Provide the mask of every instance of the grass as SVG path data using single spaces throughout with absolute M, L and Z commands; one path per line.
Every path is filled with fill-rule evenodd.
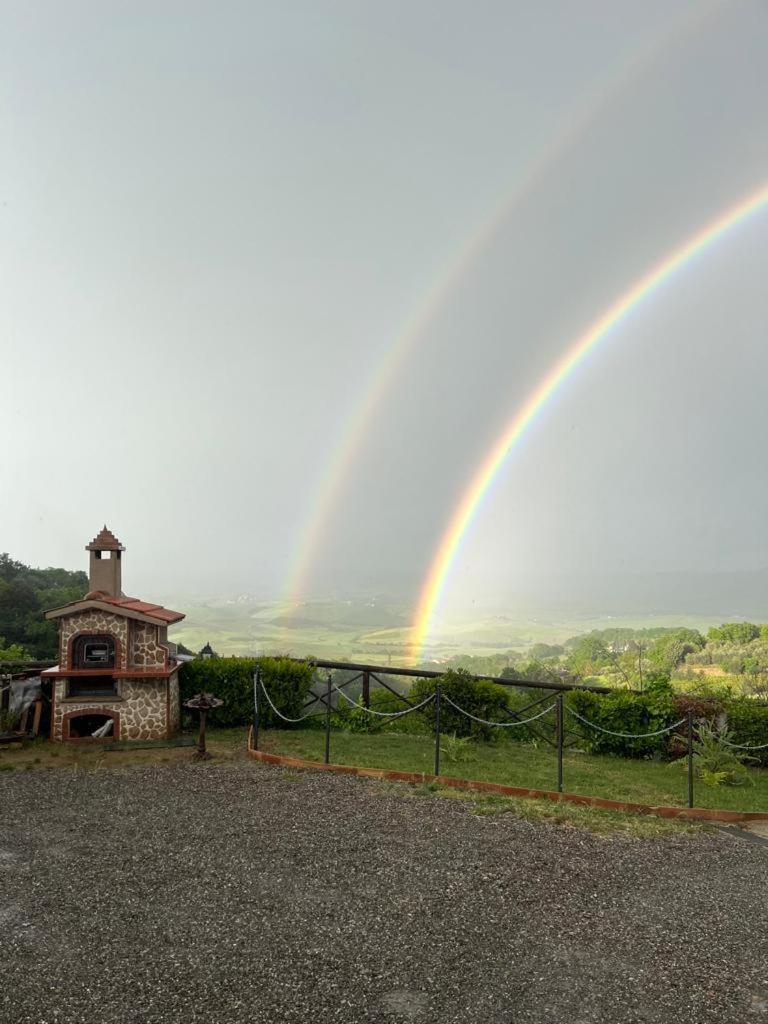
M 377 784 L 382 792 L 414 797 L 429 797 L 454 800 L 466 805 L 468 810 L 475 815 L 487 817 L 509 814 L 532 823 L 545 823 L 587 831 L 605 837 L 661 838 L 671 835 L 696 835 L 705 830 L 707 826 L 697 823 L 609 811 L 566 803 L 553 803 L 547 800 L 515 798 L 491 794 L 477 794 L 432 783 L 412 786 L 387 782 Z
M 393 793 L 406 798 L 428 797 L 460 801 L 470 813 L 485 817 L 510 814 L 533 823 L 544 822 L 579 829 L 607 837 L 625 836 L 654 839 L 672 834 L 700 832 L 701 825 L 626 814 L 567 804 L 554 804 L 549 801 L 509 798 L 491 794 L 472 793 L 432 783 L 414 786 L 400 783 L 371 782 L 371 793 Z M 137 749 L 108 752 L 96 744 L 61 744 L 39 739 L 0 749 L 0 773 L 19 771 L 101 771 L 110 769 L 169 765 L 191 761 L 194 747 Z M 424 771 L 430 771 L 432 748 L 427 738 L 387 734 L 378 737 L 344 736 L 358 742 L 346 752 L 361 759 L 358 763 L 372 763 L 386 749 L 386 767 L 399 767 L 404 752 L 412 757 L 416 748 Z M 210 766 L 246 759 L 244 729 L 223 730 L 209 729 L 206 743 L 213 760 L 204 763 Z M 296 755 L 321 757 L 322 733 L 271 733 L 266 734 L 266 747 L 285 749 L 285 740 Z M 458 765 L 445 763 L 446 773 L 480 777 L 478 760 L 467 760 Z M 284 768 L 282 775 L 283 781 L 300 783 L 306 773 Z M 472 743 L 469 758 L 481 758 L 489 750 Z M 334 734 L 332 749 L 337 760 L 343 741 L 342 735 Z M 370 760 L 366 760 L 359 748 L 367 744 Z M 405 741 L 405 750 L 399 741 Z
M 40 738 L 6 747 L 0 747 L 0 772 L 19 770 L 52 770 L 60 768 L 91 770 L 125 767 L 143 767 L 160 764 L 171 764 L 191 761 L 196 747 L 163 747 L 106 751 L 98 744 L 54 743 Z M 228 761 L 245 759 L 245 730 L 208 729 L 207 734 L 207 748 L 213 759 L 210 763 L 214 764 Z
M 595 755 L 569 750 L 564 754 L 564 790 L 568 792 L 653 805 L 685 806 L 688 775 L 679 767 L 667 763 Z M 470 743 L 462 752 L 461 761 L 442 759 L 441 773 L 450 776 L 545 790 L 556 789 L 556 756 L 553 748 L 509 741 L 495 743 Z M 403 734 L 385 730 L 375 735 L 334 731 L 331 741 L 331 760 L 336 763 L 431 774 L 434 769 L 434 746 L 431 737 Z M 750 770 L 753 786 L 710 788 L 697 781 L 695 787 L 695 806 L 750 811 L 768 811 L 768 769 Z M 319 762 L 323 759 L 324 735 L 319 729 L 269 730 L 262 734 L 261 749 Z
M 563 803 L 472 793 L 433 783 L 413 786 L 397 783 L 372 783 L 372 792 L 394 792 L 407 797 L 430 797 L 460 801 L 470 813 L 490 817 L 508 813 L 531 822 L 547 822 L 607 836 L 623 835 L 647 838 L 700 831 L 700 825 L 620 813 Z M 568 752 L 565 757 L 566 791 L 653 804 L 682 805 L 686 781 L 684 773 L 667 765 Z M 95 744 L 59 744 L 40 739 L 0 749 L 0 772 L 70 770 L 92 771 L 190 762 L 195 748 L 154 748 L 107 752 Z M 508 742 L 496 744 L 467 743 L 457 763 L 443 757 L 443 774 L 544 789 L 554 789 L 555 759 L 552 749 L 538 749 L 531 745 Z M 333 732 L 331 749 L 334 762 L 432 773 L 434 749 L 429 737 L 385 732 L 373 735 Z M 756 786 L 739 789 L 720 788 L 712 790 L 697 784 L 697 805 L 748 810 L 768 810 L 768 771 L 752 771 Z M 262 748 L 312 760 L 322 760 L 324 740 L 322 731 L 298 730 L 262 732 Z M 207 742 L 211 766 L 246 759 L 244 729 L 208 729 Z M 288 768 L 283 773 L 284 780 L 299 782 L 304 774 Z

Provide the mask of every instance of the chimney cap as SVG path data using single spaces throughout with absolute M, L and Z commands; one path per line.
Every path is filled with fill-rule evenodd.
M 106 523 L 102 529 L 85 549 L 89 551 L 100 551 L 107 550 L 124 551 L 125 547 L 120 542 L 106 526 Z

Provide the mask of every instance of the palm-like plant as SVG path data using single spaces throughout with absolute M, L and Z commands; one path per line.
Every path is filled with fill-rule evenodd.
M 702 718 L 697 725 L 697 735 L 693 742 L 693 764 L 698 778 L 706 785 L 714 787 L 722 785 L 737 786 L 754 784 L 746 766 L 747 762 L 756 763 L 757 759 L 739 750 L 733 749 L 733 734 L 725 727 L 720 727 Z M 687 755 L 672 762 L 687 771 Z

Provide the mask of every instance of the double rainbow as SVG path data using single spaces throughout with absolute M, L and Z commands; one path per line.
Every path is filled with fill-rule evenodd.
M 630 53 L 618 55 L 585 98 L 576 101 L 563 118 L 561 130 L 529 157 L 507 192 L 498 201 L 452 259 L 440 268 L 432 285 L 375 368 L 356 405 L 350 410 L 328 459 L 313 498 L 308 503 L 309 515 L 294 546 L 286 581 L 285 599 L 291 605 L 305 597 L 313 563 L 345 492 L 348 480 L 370 433 L 410 356 L 436 316 L 501 226 L 559 164 L 568 152 L 582 141 L 607 108 L 617 105 L 625 92 L 642 80 L 655 63 L 675 48 L 682 39 L 706 27 L 726 9 L 723 0 L 711 0 L 707 3 L 695 4 L 665 26 L 662 34 Z
M 411 634 L 411 660 L 419 660 L 428 635 L 432 618 L 462 541 L 498 474 L 509 455 L 535 421 L 540 412 L 593 349 L 617 326 L 679 270 L 733 229 L 768 205 L 768 184 L 764 184 L 756 191 L 723 213 L 653 267 L 624 293 L 576 340 L 544 378 L 509 423 L 491 449 L 465 491 L 446 528 L 432 562 L 421 592 Z

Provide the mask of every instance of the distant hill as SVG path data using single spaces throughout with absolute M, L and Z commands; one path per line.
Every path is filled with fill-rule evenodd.
M 57 623 L 46 621 L 43 616 L 44 611 L 82 598 L 88 591 L 88 578 L 85 572 L 57 568 L 35 569 L 12 559 L 6 552 L 0 555 L 0 648 L 20 645 L 28 658 L 44 660 L 53 659 L 57 656 Z
M 321 626 L 327 628 L 374 628 L 379 629 L 401 627 L 408 625 L 406 613 L 401 609 L 383 606 L 369 602 L 345 601 L 329 601 L 327 602 L 312 602 L 297 607 L 270 620 L 271 625 L 292 629 Z

